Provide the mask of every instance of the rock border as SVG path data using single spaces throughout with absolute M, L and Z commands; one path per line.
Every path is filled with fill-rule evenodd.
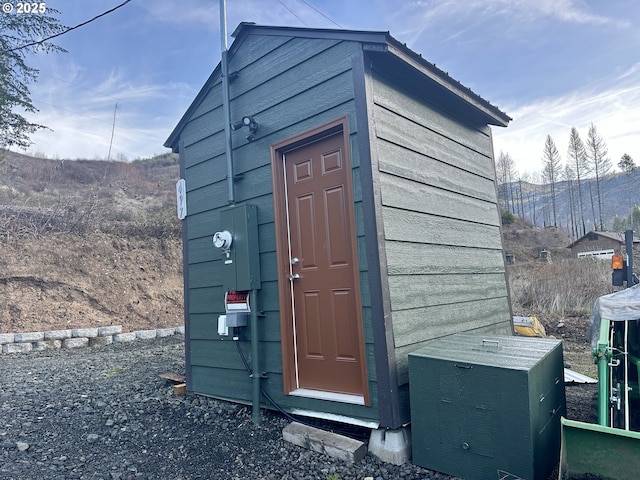
M 35 332 L 13 333 L 0 334 L 0 354 L 23 353 L 33 351 L 39 351 L 51 349 L 67 349 L 102 346 L 117 343 L 129 342 L 137 340 L 149 339 L 174 335 L 184 335 L 185 327 L 181 326 L 138 331 L 123 333 L 121 325 L 92 328 L 86 328 Z

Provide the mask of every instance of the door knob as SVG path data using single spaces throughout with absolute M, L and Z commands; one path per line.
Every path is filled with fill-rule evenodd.
M 300 275 L 296 273 L 297 274 L 293 274 L 289 275 L 289 280 L 291 281 L 298 280 L 300 277 Z

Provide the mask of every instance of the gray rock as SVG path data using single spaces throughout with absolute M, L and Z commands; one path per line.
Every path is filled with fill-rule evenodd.
M 7 354 L 12 353 L 23 353 L 28 352 L 32 350 L 32 343 L 11 343 L 2 345 L 2 352 Z
M 44 340 L 46 341 L 32 342 L 32 349 L 38 351 L 61 348 L 62 344 L 62 340 Z
M 70 349 L 87 347 L 89 344 L 89 339 L 82 337 L 80 338 L 70 338 L 63 340 L 62 345 L 62 349 Z
M 44 334 L 44 340 L 62 340 L 66 338 L 71 338 L 72 336 L 72 330 L 55 330 L 53 331 L 45 331 Z
M 175 334 L 175 327 L 173 328 L 161 328 L 156 330 L 156 336 L 160 338 L 173 335 Z
M 123 326 L 120 325 L 116 326 L 110 326 L 102 327 L 98 328 L 98 336 L 108 336 L 122 333 L 122 327 Z
M 89 346 L 92 347 L 104 346 L 113 343 L 113 336 L 103 336 L 99 337 L 89 338 Z
M 23 333 L 14 333 L 14 342 L 18 343 L 25 342 L 34 342 L 44 340 L 44 332 L 27 332 Z
M 98 328 L 84 328 L 80 329 L 73 329 L 72 332 L 72 337 L 76 338 L 81 337 L 91 338 L 99 336 L 98 335 Z
M 135 332 L 137 340 L 138 339 L 151 339 L 156 338 L 157 334 L 157 330 L 153 329 L 155 330 L 147 330 L 137 331 Z
M 131 342 L 135 340 L 136 340 L 136 333 L 134 332 L 128 332 L 126 333 L 114 334 L 112 338 L 114 343 L 118 343 Z

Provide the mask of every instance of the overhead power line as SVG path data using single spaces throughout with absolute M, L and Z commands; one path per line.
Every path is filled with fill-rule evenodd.
M 278 0 L 279 3 L 288 11 L 294 16 L 302 23 L 306 26 L 308 24 L 292 10 L 281 0 Z
M 65 34 L 88 24 L 119 9 L 132 1 L 133 0 L 126 0 L 118 5 L 90 19 L 72 27 L 70 27 L 63 31 L 40 40 L 29 43 L 19 46 L 13 48 L 5 51 L 6 52 L 11 52 L 22 49 L 42 44 L 47 41 Z
M 320 10 L 305 0 L 297 0 L 313 10 L 338 27 L 343 28 L 341 25 L 336 22 L 331 18 Z M 307 23 L 281 0 L 277 0 L 280 5 L 281 5 L 295 17 L 303 24 L 307 27 Z
M 305 0 L 298 0 L 308 6 L 338 27 L 343 28 L 341 25 L 334 21 L 334 20 L 314 6 Z

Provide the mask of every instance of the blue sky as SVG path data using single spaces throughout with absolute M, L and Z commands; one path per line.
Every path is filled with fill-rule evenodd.
M 635 0 L 227 0 L 228 34 L 242 21 L 253 21 L 259 24 L 386 31 L 514 118 L 509 127 L 493 129 L 496 158 L 501 151 L 511 154 L 519 172 L 539 173 L 546 135 L 551 135 L 565 161 L 570 128 L 575 125 L 584 140 L 592 121 L 608 146 L 609 156 L 615 166 L 624 152 L 640 164 L 640 28 L 640 8 Z M 111 158 L 131 160 L 167 151 L 162 145 L 220 59 L 219 6 L 217 0 L 133 0 L 121 9 L 56 39 L 69 53 L 35 56 L 30 62 L 40 70 L 40 81 L 31 88 L 33 102 L 40 112 L 28 118 L 54 129 L 36 134 L 30 152 L 61 158 L 106 158 L 109 152 L 115 104 L 117 108 Z M 123 0 L 47 0 L 47 6 L 59 10 L 61 22 L 71 27 L 116 6 Z

